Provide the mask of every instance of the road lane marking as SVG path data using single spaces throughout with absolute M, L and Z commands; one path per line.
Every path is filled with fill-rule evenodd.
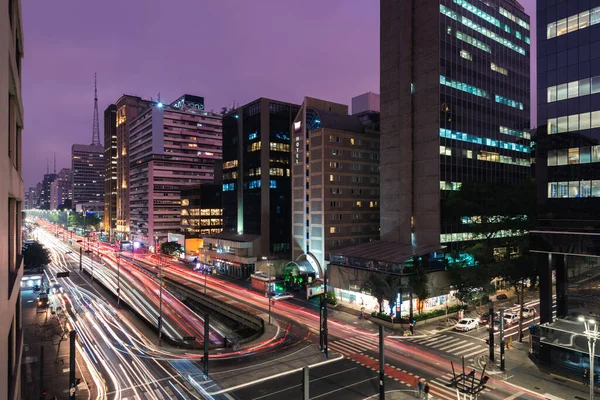
M 460 352 L 456 353 L 456 355 L 460 355 L 463 357 L 468 358 L 479 354 L 487 350 L 487 349 L 484 348 L 480 346 L 476 346 L 479 347 L 478 350 L 475 351 L 471 353 L 465 354 L 463 353 L 465 352 Z
M 448 344 L 451 343 L 456 344 L 463 341 L 464 340 L 460 338 L 456 338 L 454 339 L 446 340 L 438 344 L 432 345 L 428 345 L 428 347 L 436 349 L 439 347 L 444 347 Z
M 374 377 L 370 378 L 348 385 L 345 386 L 317 396 L 311 398 L 311 399 L 315 399 L 326 396 L 328 395 L 348 388 L 354 386 L 370 381 L 374 379 L 378 379 L 377 375 Z
M 290 370 L 277 374 L 262 378 L 252 381 L 241 384 L 228 388 L 223 389 L 215 392 L 208 393 L 206 394 L 212 395 L 216 395 L 226 393 L 231 391 L 236 390 L 253 385 L 266 381 L 280 377 L 292 374 L 303 370 L 303 367 Z M 315 364 L 308 365 L 308 368 L 313 368 L 317 367 L 344 359 L 345 357 L 341 356 L 333 359 L 329 359 Z
M 437 350 L 442 351 L 447 351 L 447 349 L 454 347 L 452 350 L 452 352 L 463 348 L 469 346 L 473 346 L 473 344 L 469 342 L 466 343 L 459 346 L 456 346 L 460 343 L 454 343 L 448 346 L 442 347 L 437 349 Z

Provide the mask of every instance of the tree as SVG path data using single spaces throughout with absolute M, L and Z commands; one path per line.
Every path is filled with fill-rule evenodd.
M 489 274 L 487 269 L 481 269 L 472 264 L 475 258 L 470 254 L 465 253 L 459 254 L 455 252 L 450 255 L 451 263 L 448 268 L 451 287 L 455 290 L 454 297 L 465 305 L 469 305 L 478 300 L 480 301 L 487 297 L 488 293 L 485 289 L 493 278 L 495 274 Z
M 429 276 L 427 275 L 427 271 L 420 257 L 413 257 L 413 271 L 411 275 L 409 275 L 409 281 L 408 285 L 411 291 L 418 299 L 418 309 L 420 315 L 422 313 L 423 303 L 430 295 L 429 280 Z M 412 295 L 411 297 L 411 311 L 412 309 Z M 412 311 L 411 313 L 411 319 L 412 317 Z
M 96 229 L 99 227 L 101 221 L 97 214 L 88 212 L 84 215 L 80 213 L 70 213 L 68 219 L 68 223 L 69 227 L 76 227 L 80 228 L 85 229 L 92 227 Z
M 363 284 L 363 290 L 370 292 L 371 295 L 376 298 L 379 305 L 379 311 L 383 313 L 383 303 L 385 299 L 386 295 L 386 291 L 384 277 L 383 273 L 378 273 L 372 272 Z
M 45 248 L 38 242 L 33 242 L 26 247 L 23 252 L 24 262 L 24 269 L 39 269 L 51 262 L 50 252 Z
M 518 339 L 521 343 L 523 338 L 522 326 L 524 298 L 528 280 L 530 284 L 538 274 L 536 263 L 536 257 L 530 253 L 527 244 L 527 238 L 524 238 L 519 255 L 508 260 L 500 272 L 500 276 L 514 289 L 519 306 L 519 320 Z
M 161 244 L 160 247 L 160 252 L 167 255 L 179 257 L 184 252 L 184 248 L 176 241 L 169 241 L 171 242 L 166 242 Z

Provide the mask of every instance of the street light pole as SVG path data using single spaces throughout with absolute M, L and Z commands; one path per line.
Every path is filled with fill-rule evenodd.
M 579 321 L 584 323 L 585 328 L 584 333 L 588 339 L 589 361 L 589 376 L 590 380 L 589 387 L 590 393 L 589 391 L 590 400 L 594 400 L 594 388 L 595 384 L 594 371 L 595 347 L 596 341 L 600 334 L 598 330 L 598 326 L 595 320 L 591 319 L 587 321 L 584 317 L 580 317 Z
M 268 290 L 267 294 L 269 309 L 269 326 L 271 323 L 271 264 L 268 260 L 267 262 L 268 270 Z
M 159 253 L 159 264 L 158 262 L 159 270 L 159 286 L 160 284 L 159 293 L 159 310 L 158 331 L 158 343 L 160 347 L 162 344 L 162 288 L 163 284 L 162 279 L 162 267 L 161 263 L 162 259 L 161 255 Z
M 120 267 L 122 252 L 122 241 L 118 244 L 120 245 L 119 250 L 118 260 L 117 269 L 117 307 L 120 308 Z

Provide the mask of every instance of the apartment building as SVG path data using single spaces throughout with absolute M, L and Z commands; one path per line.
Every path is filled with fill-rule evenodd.
M 204 111 L 204 101 L 202 97 L 186 94 L 169 105 L 157 101 L 130 122 L 129 150 L 130 168 L 129 185 L 130 201 L 130 239 L 137 241 L 144 245 L 149 246 L 166 241 L 169 233 L 181 233 L 181 190 L 186 187 L 214 181 L 215 165 L 221 163 L 222 153 L 222 116 L 216 113 Z

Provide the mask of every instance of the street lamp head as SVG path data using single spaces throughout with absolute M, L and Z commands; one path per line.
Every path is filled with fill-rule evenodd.
M 588 320 L 588 323 L 592 325 L 595 325 L 596 323 L 597 322 L 593 319 L 589 319 L 591 320 Z
M 583 316 L 579 316 L 578 319 L 579 322 L 585 322 L 585 318 Z

